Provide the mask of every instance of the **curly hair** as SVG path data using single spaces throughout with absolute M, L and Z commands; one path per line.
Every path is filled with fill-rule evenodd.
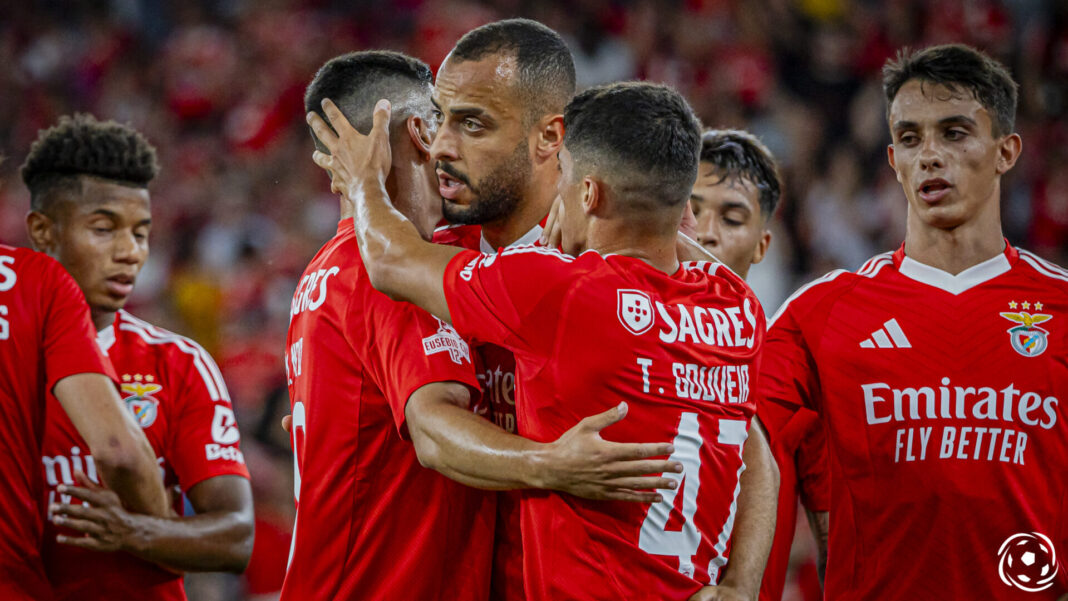
M 40 132 L 21 168 L 21 176 L 31 194 L 31 210 L 44 211 L 50 206 L 55 191 L 78 190 L 79 182 L 76 176 L 87 175 L 115 181 L 127 185 L 143 188 L 155 177 L 159 169 L 155 148 L 139 133 L 130 127 L 111 121 L 99 121 L 90 114 L 76 114 L 72 116 L 62 116 L 57 124 Z

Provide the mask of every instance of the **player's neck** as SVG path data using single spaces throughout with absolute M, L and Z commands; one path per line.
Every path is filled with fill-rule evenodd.
M 1005 245 L 999 219 L 974 220 L 952 229 L 941 229 L 921 224 L 917 225 L 911 216 L 905 240 L 905 254 L 911 259 L 954 275 L 1003 253 Z
M 645 232 L 635 232 L 621 224 L 603 221 L 590 228 L 587 239 L 586 248 L 597 252 L 602 255 L 614 254 L 640 259 L 654 268 L 667 274 L 674 274 L 679 267 L 675 236 L 652 235 Z
M 112 326 L 116 318 L 117 312 L 113 311 L 94 308 L 91 308 L 91 317 L 95 330 L 98 332 Z
M 516 242 L 542 221 L 548 213 L 555 196 L 555 187 L 544 187 L 536 190 L 536 193 L 528 194 L 525 200 L 520 202 L 512 214 L 498 221 L 482 224 L 482 236 L 494 249 L 505 248 Z

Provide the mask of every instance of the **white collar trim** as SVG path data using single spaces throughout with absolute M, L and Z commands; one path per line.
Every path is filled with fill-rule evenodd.
M 116 341 L 115 325 L 114 323 L 98 331 L 96 339 L 98 345 L 103 353 L 107 355 L 109 350 Z M 116 316 L 116 321 L 118 320 L 118 316 Z
M 1009 271 L 1011 266 L 1004 252 L 996 256 L 966 269 L 958 274 L 954 275 L 934 267 L 922 263 L 905 256 L 902 261 L 898 271 L 903 275 L 914 280 L 943 290 L 952 294 L 957 295 Z
M 543 230 L 541 224 L 536 224 L 533 228 L 513 243 L 508 246 L 513 247 L 535 244 L 541 237 Z M 480 252 L 488 254 L 493 254 L 499 250 L 495 248 L 485 239 L 484 234 L 480 237 Z

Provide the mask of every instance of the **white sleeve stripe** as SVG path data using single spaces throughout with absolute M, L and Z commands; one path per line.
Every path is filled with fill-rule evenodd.
M 1068 271 L 1028 251 L 1021 249 L 1017 249 L 1021 258 L 1043 275 L 1052 278 L 1068 281 Z
M 146 343 L 155 345 L 164 344 L 174 344 L 183 352 L 192 356 L 194 364 L 202 379 L 213 401 L 225 400 L 229 402 L 231 401 L 225 384 L 216 364 L 205 350 L 193 341 L 175 334 L 168 335 L 157 330 L 155 336 L 150 330 L 155 328 L 140 320 L 136 320 L 150 328 L 145 328 L 135 323 L 120 323 L 120 329 L 138 334 Z
M 892 262 L 892 253 L 887 252 L 875 256 L 868 260 L 856 273 L 859 275 L 866 275 L 873 270 L 877 273 L 885 264 L 885 262 Z
M 541 246 L 528 245 L 526 246 L 509 247 L 498 252 L 501 256 L 518 254 L 535 253 L 554 257 L 566 262 L 572 262 L 574 257 L 566 255 L 555 249 Z
M 767 323 L 766 330 L 770 330 L 774 324 L 780 317 L 791 303 L 810 289 L 818 285 L 832 281 L 839 276 L 848 272 L 842 268 L 831 272 L 801 287 L 783 303 L 773 317 Z

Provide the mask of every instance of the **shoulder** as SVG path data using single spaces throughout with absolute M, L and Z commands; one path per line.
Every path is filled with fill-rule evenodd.
M 202 381 L 213 400 L 229 400 L 229 395 L 218 367 L 208 352 L 198 343 L 189 338 L 151 324 L 132 315 L 121 309 L 117 314 L 118 344 L 135 345 L 137 354 L 148 354 L 152 356 L 161 370 L 176 375 L 174 377 L 184 379 L 185 374 L 192 374 L 193 381 Z
M 432 239 L 433 243 L 459 247 L 471 250 L 478 250 L 480 246 L 481 234 L 481 226 L 475 225 L 452 224 L 439 227 L 434 231 Z
M 889 252 L 874 256 L 863 264 L 857 271 L 853 272 L 842 269 L 834 270 L 801 286 L 781 305 L 769 322 L 769 329 L 786 314 L 803 315 L 808 314 L 833 302 L 858 285 L 881 277 L 893 269 L 893 254 Z
M 1056 264 L 1046 260 L 1031 252 L 1021 248 L 1016 248 L 1020 258 L 1014 267 L 1023 275 L 1028 276 L 1039 285 L 1047 286 L 1057 292 L 1062 296 L 1068 296 L 1068 270 Z

